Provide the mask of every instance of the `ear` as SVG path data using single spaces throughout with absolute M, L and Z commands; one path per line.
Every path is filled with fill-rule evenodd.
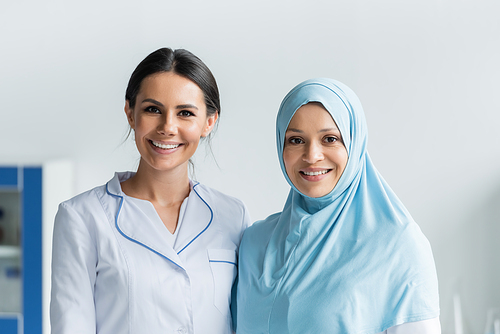
M 127 100 L 125 105 L 124 110 L 126 114 L 128 122 L 131 128 L 135 130 L 135 123 L 133 110 L 134 109 L 130 108 L 129 101 Z
M 217 112 L 212 115 L 208 117 L 207 118 L 206 124 L 204 129 L 201 135 L 201 137 L 207 137 L 213 129 L 217 121 L 218 117 L 218 112 Z

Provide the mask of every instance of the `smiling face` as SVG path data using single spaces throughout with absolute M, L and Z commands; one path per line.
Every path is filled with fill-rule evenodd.
M 297 110 L 290 122 L 286 132 L 283 153 L 283 159 L 288 177 L 298 190 L 305 195 L 315 198 L 324 196 L 331 192 L 340 178 L 346 166 L 348 159 L 348 154 L 343 142 L 340 131 L 329 112 L 319 103 L 308 103 Z
M 187 165 L 189 160 L 196 151 L 201 137 L 207 136 L 213 128 L 217 119 L 217 113 L 208 117 L 203 92 L 195 83 L 188 79 L 171 72 L 163 72 L 146 77 L 141 84 L 134 108 L 130 108 L 128 100 L 125 109 L 130 126 L 134 130 L 136 144 L 141 156 L 141 164 L 145 164 L 156 170 L 172 170 L 180 168 L 182 172 L 187 172 Z

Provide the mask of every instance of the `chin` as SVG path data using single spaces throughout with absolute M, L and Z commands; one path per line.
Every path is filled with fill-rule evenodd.
M 327 195 L 334 189 L 335 185 L 334 185 L 330 187 L 319 186 L 321 187 L 309 187 L 305 189 L 303 188 L 305 187 L 300 188 L 296 186 L 297 189 L 303 194 L 309 197 L 314 198 L 319 198 Z
M 329 192 L 322 191 L 318 190 L 306 190 L 297 188 L 301 193 L 309 197 L 313 198 L 317 198 L 322 197 L 328 194 Z
M 324 196 L 328 194 L 330 192 L 326 192 L 324 193 L 317 193 L 309 195 L 307 196 L 314 198 L 319 198 Z

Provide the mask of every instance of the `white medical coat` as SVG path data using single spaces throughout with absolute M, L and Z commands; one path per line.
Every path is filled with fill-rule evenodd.
M 122 192 L 120 184 L 134 173 L 117 173 L 113 179 L 103 186 L 95 188 L 60 204 L 55 221 L 53 245 L 51 305 L 50 313 L 52 333 L 89 333 L 109 334 L 142 333 L 188 333 L 219 334 L 232 333 L 229 307 L 232 287 L 237 271 L 237 252 L 242 234 L 250 221 L 247 211 L 242 202 L 198 183 L 192 186 L 181 225 L 173 248 L 164 241 L 168 232 L 152 205 L 141 210 Z

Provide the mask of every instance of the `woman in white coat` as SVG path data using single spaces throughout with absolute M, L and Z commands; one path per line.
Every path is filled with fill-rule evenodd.
M 55 222 L 53 246 L 51 312 L 52 333 L 97 333 L 101 334 L 132 333 L 232 333 L 231 316 L 229 310 L 232 286 L 237 272 L 237 253 L 242 234 L 250 221 L 243 202 L 188 179 L 188 164 L 201 139 L 209 135 L 217 121 L 220 111 L 219 93 L 213 74 L 200 59 L 188 51 L 163 48 L 152 53 L 139 64 L 131 76 L 126 93 L 125 113 L 135 136 L 135 141 L 141 157 L 137 172 L 117 173 L 108 183 L 61 203 Z

